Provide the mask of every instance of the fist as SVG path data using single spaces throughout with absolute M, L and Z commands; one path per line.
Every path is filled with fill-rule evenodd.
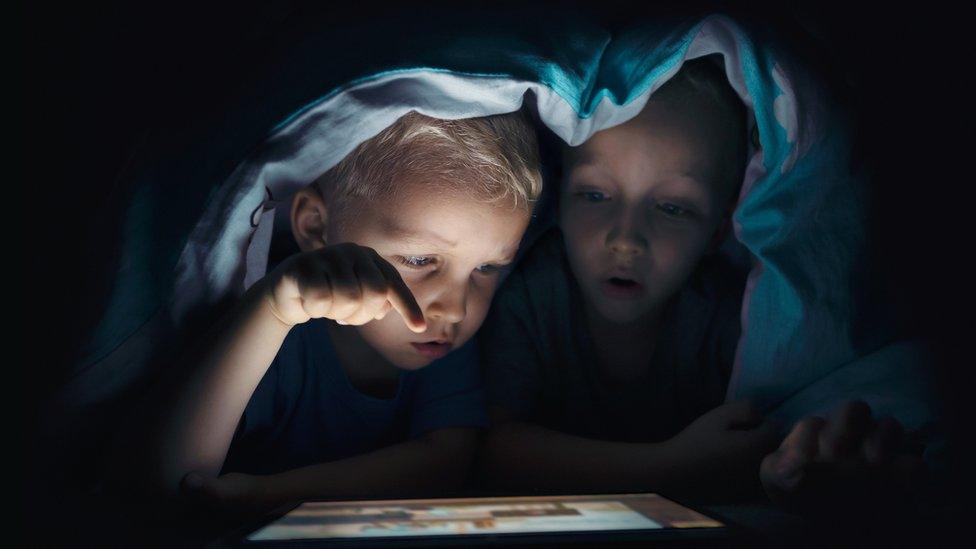
M 396 310 L 410 330 L 419 333 L 426 329 L 426 323 L 419 305 L 395 268 L 372 249 L 349 243 L 344 243 L 298 254 L 283 262 L 269 277 L 266 296 L 273 313 L 284 323 L 292 326 L 316 318 L 330 318 L 341 324 L 361 325 L 375 319 L 382 319 L 392 310 Z

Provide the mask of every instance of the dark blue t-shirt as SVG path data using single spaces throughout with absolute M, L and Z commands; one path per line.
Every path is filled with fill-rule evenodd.
M 437 429 L 452 427 L 483 427 L 487 425 L 475 343 L 471 342 L 420 370 L 400 372 L 395 396 L 389 400 L 362 394 L 350 382 L 335 355 L 325 320 L 316 319 L 293 328 L 248 403 L 230 447 L 223 471 L 269 474 L 364 453 L 413 438 Z
M 654 442 L 669 439 L 698 417 L 723 403 L 740 331 L 739 319 L 745 276 L 720 254 L 705 257 L 665 308 L 657 345 L 641 378 L 619 383 L 601 369 L 584 320 L 583 297 L 570 268 L 561 231 L 555 228 L 541 237 L 500 289 L 479 334 L 488 403 L 521 420 L 534 422 L 547 428 L 587 438 L 632 442 Z

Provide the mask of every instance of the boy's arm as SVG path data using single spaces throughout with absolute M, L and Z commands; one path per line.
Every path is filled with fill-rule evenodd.
M 151 396 L 152 409 L 144 410 L 145 416 L 131 422 L 118 439 L 109 476 L 124 489 L 144 486 L 148 492 L 175 496 L 184 475 L 192 471 L 215 475 L 220 471 L 235 431 L 248 401 L 272 362 L 291 327 L 275 316 L 265 295 L 267 282 L 263 280 L 254 285 L 206 341 L 211 346 L 195 356 L 198 362 L 181 369 L 185 377 Z M 136 449 L 134 460 L 131 450 Z
M 458 489 L 471 471 L 480 430 L 487 425 L 481 388 L 478 359 L 472 342 L 454 351 L 449 355 L 417 372 L 409 399 L 409 440 L 362 455 L 287 471 L 264 479 L 273 502 L 341 496 L 400 495 L 416 495 Z
M 388 497 L 411 497 L 449 493 L 461 485 L 469 473 L 477 447 L 477 428 L 459 427 L 435 430 L 411 440 L 386 447 L 369 453 L 331 462 L 312 465 L 272 475 L 258 476 L 230 473 L 216 478 L 196 475 L 193 483 L 184 483 L 185 494 L 202 505 L 230 513 L 262 513 L 286 503 L 326 498 L 383 496 Z
M 184 476 L 192 472 L 215 477 L 221 469 L 238 423 L 251 396 L 272 362 L 292 326 L 320 317 L 341 319 L 351 324 L 362 324 L 395 308 L 413 331 L 424 330 L 423 316 L 412 295 L 395 270 L 372 250 L 349 244 L 339 245 L 294 256 L 249 289 L 233 312 L 206 342 L 209 347 L 198 355 L 170 389 L 160 389 L 143 411 L 149 415 L 130 422 L 117 441 L 109 477 L 124 490 L 143 486 L 148 492 L 176 496 Z M 134 460 L 130 449 L 133 445 L 136 449 Z
M 366 496 L 386 494 L 402 494 L 406 495 L 456 489 L 469 475 L 477 444 L 477 428 L 448 428 L 434 431 L 411 440 L 386 447 L 369 453 L 332 462 L 308 466 L 270 476 L 268 480 L 273 494 L 284 501 L 347 495 Z
M 523 421 L 507 421 L 493 425 L 486 438 L 480 463 L 480 472 L 486 482 L 499 487 L 565 490 L 655 489 L 665 491 L 671 475 L 667 474 L 673 464 L 673 458 L 669 455 L 665 444 L 613 442 L 586 438 L 564 433 Z
M 659 443 L 635 443 L 598 440 L 566 434 L 525 421 L 513 420 L 498 408 L 492 409 L 493 423 L 485 443 L 480 472 L 495 484 L 504 487 L 561 490 L 652 490 L 673 494 L 694 495 L 717 494 L 738 495 L 755 492 L 758 488 L 757 472 L 760 460 L 776 443 L 775 429 L 769 423 L 762 423 L 757 411 L 749 402 L 741 401 L 723 405 L 703 415 L 673 438 Z
M 388 496 L 413 496 L 448 492 L 461 486 L 469 473 L 474 459 L 479 429 L 487 425 L 481 391 L 477 356 L 472 345 L 467 345 L 419 371 L 410 396 L 410 440 L 361 455 L 266 476 L 227 474 L 218 478 L 196 475 L 193 485 L 187 485 L 190 494 L 206 505 L 225 511 L 264 511 L 290 501 L 339 497 Z

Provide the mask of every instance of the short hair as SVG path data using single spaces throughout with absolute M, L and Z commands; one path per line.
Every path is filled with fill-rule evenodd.
M 732 87 L 725 74 L 723 58 L 720 54 L 710 54 L 705 56 L 685 61 L 677 74 L 667 81 L 653 93 L 652 98 L 680 104 L 698 96 L 710 101 L 726 114 L 726 119 L 730 125 L 732 134 L 736 136 L 734 144 L 732 164 L 727 171 L 734 185 L 741 185 L 747 163 L 748 139 L 748 127 L 747 123 L 748 111 L 743 101 Z
M 378 134 L 360 144 L 340 162 L 317 179 L 320 192 L 331 199 L 331 205 L 341 211 L 351 199 L 372 199 L 385 194 L 395 195 L 403 178 L 423 178 L 424 182 L 435 186 L 432 191 L 447 189 L 471 193 L 474 197 L 489 203 L 509 202 L 513 208 L 521 207 L 530 211 L 543 190 L 537 139 L 534 128 L 521 111 L 505 114 L 456 120 L 437 119 L 411 111 Z

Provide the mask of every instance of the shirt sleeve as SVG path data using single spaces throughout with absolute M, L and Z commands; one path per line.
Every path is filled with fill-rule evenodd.
M 488 423 L 485 408 L 483 391 L 480 377 L 476 343 L 472 341 L 442 359 L 438 360 L 419 371 L 413 396 L 410 420 L 410 438 L 415 438 L 433 430 L 454 427 L 486 427 Z
M 542 386 L 541 361 L 537 344 L 541 336 L 538 332 L 530 304 L 528 287 L 523 273 L 517 271 L 510 276 L 500 290 L 479 335 L 480 357 L 484 370 L 488 407 L 500 407 L 517 419 L 528 419 L 533 414 Z

